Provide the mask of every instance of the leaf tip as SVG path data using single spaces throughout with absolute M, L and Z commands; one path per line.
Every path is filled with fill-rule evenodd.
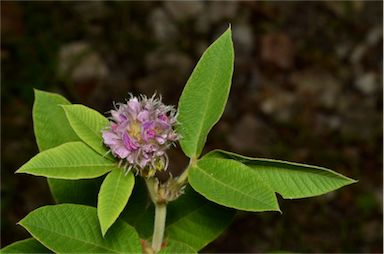
M 105 226 L 103 222 L 102 224 L 99 217 L 100 225 L 100 227 L 103 239 L 104 238 L 105 238 L 109 228 L 111 227 L 107 225 L 106 224 Z
M 344 184 L 344 186 L 347 185 L 354 184 L 359 182 L 360 181 L 346 176 L 342 175 L 347 182 L 347 183 Z
M 232 40 L 232 26 L 230 22 L 228 25 L 228 26 L 227 30 L 222 34 L 224 35 L 228 35 Z
M 24 170 L 22 166 L 21 168 L 20 168 L 14 172 L 15 174 L 24 173 Z
M 22 219 L 15 224 L 17 225 L 21 225 L 19 226 L 25 227 L 23 224 L 23 222 L 25 218 Z
M 101 216 L 99 205 L 99 200 L 98 202 L 97 211 L 97 215 L 101 231 L 102 236 L 104 239 L 109 227 L 108 226 L 107 224 L 106 226 L 105 219 L 104 221 L 102 214 Z M 100 198 L 100 193 L 99 191 L 98 198 Z

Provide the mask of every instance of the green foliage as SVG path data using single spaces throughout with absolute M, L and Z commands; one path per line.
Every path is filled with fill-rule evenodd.
M 101 253 L 141 253 L 141 246 L 138 234 L 131 226 L 122 221 L 118 221 L 110 229 L 105 237 L 102 236 L 98 222 L 96 208 L 81 205 L 69 204 L 61 204 L 63 205 L 46 206 L 35 210 L 29 214 L 22 220 L 18 223 L 30 232 L 32 236 L 56 253 L 65 253 L 69 252 L 84 253 L 96 252 Z
M 122 169 L 115 168 L 110 172 L 102 183 L 98 197 L 97 211 L 103 237 L 107 231 L 110 227 L 116 220 L 125 207 L 132 192 L 134 185 L 134 177 L 131 171 L 126 176 Z
M 278 193 L 284 198 L 289 199 L 310 197 L 324 194 L 342 187 L 356 182 L 356 180 L 351 179 L 329 169 L 302 164 L 275 160 L 254 158 L 243 156 L 220 150 L 215 150 L 203 157 L 206 158 L 225 158 L 238 161 L 252 169 L 252 171 L 268 185 L 270 186 L 272 190 Z M 235 170 L 239 170 L 242 167 L 236 167 Z
M 208 134 L 212 127 L 217 123 L 223 112 L 229 94 L 232 76 L 234 59 L 234 54 L 231 36 L 231 30 L 230 28 L 222 35 L 206 50 L 197 64 L 186 85 L 179 100 L 178 111 L 178 120 L 180 124 L 177 129 L 178 133 L 182 136 L 180 143 L 181 147 L 186 155 L 191 158 L 197 158 L 201 153 Z
M 35 90 L 35 101 L 33 107 L 33 118 L 36 141 L 40 151 L 55 147 L 64 143 L 74 141 L 80 141 L 79 137 L 74 132 L 68 122 L 63 110 L 59 105 L 68 105 L 71 103 L 62 96 L 58 94 Z
M 232 221 L 235 212 L 234 210 L 221 207 L 203 198 L 190 188 L 187 188 L 185 194 L 175 201 L 169 204 L 168 211 L 167 223 L 165 231 L 166 236 L 169 240 L 182 242 L 188 245 L 197 251 L 200 250 L 219 236 Z
M 76 141 L 80 141 L 79 138 L 72 129 L 61 106 L 58 105 L 68 105 L 71 103 L 62 96 L 54 93 L 45 92 L 35 89 L 35 99 L 33 107 L 33 119 L 35 136 L 40 152 L 68 142 Z M 67 203 L 71 202 L 84 204 L 95 205 L 98 191 L 101 183 L 97 180 L 90 179 L 72 181 L 74 180 L 52 179 L 51 177 L 48 181 L 51 192 L 56 202 L 61 203 Z
M 241 210 L 252 211 L 279 211 L 278 203 L 275 195 L 273 191 L 253 170 L 237 161 L 217 158 L 202 158 L 197 164 L 191 167 L 189 175 L 189 182 L 194 189 L 208 199 L 219 204 Z
M 97 152 L 102 155 L 106 155 L 108 151 L 104 145 L 102 139 L 101 132 L 109 123 L 107 119 L 98 112 L 85 106 L 81 105 L 62 105 L 65 112 L 69 122 L 72 128 L 81 140 L 92 148 Z M 113 160 L 113 159 L 109 154 L 109 158 Z
M 104 176 L 93 179 L 65 180 L 61 179 L 55 179 L 49 178 L 48 181 L 49 187 L 56 203 L 71 203 L 88 205 L 92 206 L 96 206 L 97 202 L 97 196 Z
M 10 253 L 54 253 L 48 249 L 43 245 L 39 242 L 33 238 L 29 238 L 27 239 L 18 241 L 11 244 L 1 249 L 1 253 L 5 253 L 3 254 Z
M 16 173 L 26 173 L 34 175 L 41 176 L 63 179 L 79 179 L 96 178 L 108 172 L 116 167 L 115 163 L 102 157 L 82 142 L 70 142 L 40 153 L 34 157 L 21 167 Z
M 132 173 L 125 174 L 103 144 L 102 130 L 110 124 L 105 117 L 96 111 L 82 105 L 71 105 L 69 101 L 59 95 L 35 90 L 35 102 L 33 108 L 34 131 L 40 152 L 16 172 L 49 177 L 49 185 L 56 202 L 63 202 L 96 205 L 97 197 L 97 208 L 75 204 L 66 204 L 42 207 L 30 213 L 19 224 L 29 231 L 34 238 L 22 240 L 4 248 L 1 252 L 49 252 L 62 253 L 69 252 L 82 253 L 86 252 L 115 253 L 141 253 L 140 237 L 149 240 L 153 228 L 154 218 L 154 206 L 149 198 L 147 189 L 142 179 L 135 179 Z M 192 187 L 187 186 L 185 194 L 168 204 L 165 228 L 166 247 L 158 253 L 196 253 L 222 233 L 232 220 L 236 209 L 248 211 L 280 211 L 276 196 L 277 192 L 284 198 L 301 198 L 321 195 L 357 181 L 325 168 L 275 160 L 252 158 L 219 150 L 212 151 L 199 159 L 209 132 L 222 115 L 229 93 L 233 71 L 234 55 L 230 27 L 203 54 L 190 77 L 180 98 L 177 130 L 181 137 L 180 143 L 183 151 L 191 160 L 187 171 L 181 178 L 171 178 L 170 184 L 158 185 L 150 189 L 152 200 L 157 204 L 171 200 L 188 181 Z M 160 249 L 161 241 L 154 241 L 154 250 Z M 156 224 L 163 228 L 164 223 Z

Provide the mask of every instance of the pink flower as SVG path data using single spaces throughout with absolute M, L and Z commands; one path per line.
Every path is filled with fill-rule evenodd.
M 155 95 L 150 98 L 143 96 L 139 98 L 132 96 L 125 104 L 121 103 L 116 104 L 115 109 L 110 111 L 111 115 L 110 120 L 110 126 L 106 129 L 102 131 L 102 135 L 104 143 L 109 148 L 113 155 L 119 159 L 131 168 L 135 168 L 141 175 L 148 176 L 153 176 L 157 170 L 166 170 L 168 165 L 168 159 L 166 151 L 179 137 L 173 128 L 176 123 L 176 111 L 173 106 L 167 106 L 162 103 L 160 98 L 156 98 Z

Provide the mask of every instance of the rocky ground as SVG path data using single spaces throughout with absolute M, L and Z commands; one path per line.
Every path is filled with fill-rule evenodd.
M 223 118 L 215 127 L 208 139 L 208 149 L 221 148 L 253 156 L 275 158 L 324 166 L 359 180 L 357 184 L 318 198 L 295 200 L 280 200 L 283 214 L 257 213 L 240 213 L 231 227 L 219 238 L 205 248 L 203 252 L 269 252 L 276 251 L 309 252 L 382 252 L 382 198 L 383 162 L 382 132 L 383 128 L 382 29 L 382 2 L 353 1 L 349 2 L 194 2 L 1 2 L 1 61 L 2 65 L 1 152 L 1 213 L 2 246 L 28 235 L 15 223 L 36 207 L 53 202 L 44 179 L 12 174 L 15 170 L 37 152 L 33 132 L 31 114 L 34 88 L 58 92 L 75 102 L 82 103 L 103 112 L 112 107 L 112 102 L 123 100 L 129 92 L 151 95 L 155 90 L 162 95 L 167 104 L 176 104 L 184 85 L 200 55 L 211 42 L 231 24 L 236 54 L 235 69 L 231 94 Z M 172 166 L 174 171 L 186 163 L 179 150 L 172 152 Z

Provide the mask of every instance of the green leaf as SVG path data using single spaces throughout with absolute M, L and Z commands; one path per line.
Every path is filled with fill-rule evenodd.
M 102 135 L 102 131 L 107 125 L 108 127 L 109 121 L 105 117 L 98 112 L 94 110 L 83 105 L 62 105 L 63 108 L 67 117 L 72 128 L 80 138 L 84 142 L 92 148 L 101 155 L 105 156 L 108 152 L 107 148 L 103 144 Z M 107 156 L 112 159 L 111 155 Z
M 57 203 L 68 203 L 83 204 L 97 207 L 97 198 L 100 187 L 104 177 L 104 176 L 93 179 L 66 180 L 49 178 L 48 183 L 51 190 L 52 195 Z
M 170 241 L 178 241 L 186 244 L 197 251 L 201 249 L 218 237 L 232 221 L 234 216 L 235 210 L 219 206 L 205 199 L 190 188 L 188 187 L 185 194 L 175 201 L 170 203 L 168 207 L 167 221 L 165 233 L 166 237 Z
M 70 142 L 45 151 L 38 154 L 21 167 L 16 173 L 26 173 L 34 175 L 41 176 L 63 179 L 79 179 L 96 178 L 106 173 L 116 167 L 115 163 L 99 155 L 82 142 Z
M 13 243 L 3 248 L 0 252 L 5 254 L 6 253 L 54 253 L 48 249 L 43 245 L 39 242 L 33 238 L 29 238 L 27 239 L 21 240 Z
M 41 91 L 35 89 L 35 99 L 33 107 L 33 116 L 34 130 L 37 144 L 40 152 L 68 142 L 76 141 L 80 141 L 80 139 L 72 129 L 68 121 L 64 111 L 60 105 L 66 105 L 71 103 L 62 96 L 57 94 Z M 79 180 L 47 179 L 52 194 L 56 202 L 67 203 L 78 203 L 96 205 L 97 194 L 101 183 L 99 180 L 87 179 Z
M 190 168 L 189 177 L 189 182 L 194 189 L 208 199 L 219 204 L 241 210 L 250 211 L 280 211 L 275 194 L 271 188 L 263 182 L 262 178 L 253 170 L 239 162 L 232 160 L 216 158 L 207 158 L 203 157 L 198 163 Z
M 184 253 L 197 253 L 193 248 L 188 245 L 184 243 L 173 240 L 170 240 L 165 248 L 160 251 L 159 254 L 167 254 Z
M 233 71 L 234 53 L 231 36 L 231 30 L 230 28 L 222 35 L 205 51 L 192 73 L 183 91 L 179 101 L 178 110 L 178 120 L 180 124 L 177 127 L 177 131 L 183 137 L 180 141 L 181 147 L 185 154 L 191 158 L 196 158 L 200 155 L 207 138 L 207 136 L 212 127 L 218 122 L 223 112 L 229 93 Z
M 356 182 L 356 180 L 350 178 L 326 168 L 302 164 L 283 161 L 268 159 L 253 158 L 240 155 L 220 150 L 216 150 L 207 154 L 204 158 L 224 158 L 236 160 L 253 169 L 254 173 L 261 177 L 265 183 L 269 185 L 272 189 L 286 199 L 303 198 L 321 195 L 326 193 Z
M 96 208 L 81 205 L 69 204 L 64 204 L 60 205 L 48 206 L 36 209 L 19 222 L 31 235 L 50 249 L 57 253 L 66 253 L 70 252 L 81 253 L 89 253 L 93 252 L 102 253 L 141 253 L 141 246 L 138 234 L 131 226 L 122 221 L 116 222 L 110 229 L 104 239 L 101 233 L 98 221 Z
M 110 172 L 102 183 L 98 197 L 98 203 L 97 208 L 99 221 L 101 226 L 102 234 L 105 235 L 110 226 L 114 223 L 121 213 L 126 205 L 131 194 L 134 186 L 134 177 L 131 171 L 126 176 L 122 169 L 116 168 Z
M 53 93 L 46 92 L 38 90 L 35 90 L 35 99 L 33 107 L 33 113 L 34 130 L 38 147 L 40 151 L 55 147 L 67 142 L 80 141 L 79 137 L 75 133 L 70 126 L 63 110 L 58 104 L 66 105 L 71 103 L 61 95 Z

